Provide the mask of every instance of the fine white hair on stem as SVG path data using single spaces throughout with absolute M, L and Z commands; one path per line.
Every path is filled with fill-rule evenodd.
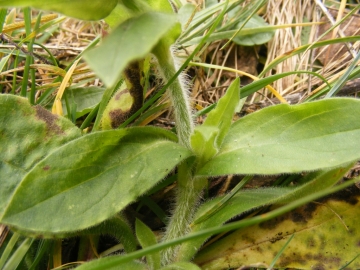
M 191 84 L 188 78 L 183 71 L 170 86 L 168 90 L 171 101 L 173 105 L 176 125 L 177 132 L 179 139 L 180 144 L 190 148 L 190 136 L 193 131 L 194 125 L 192 117 L 192 112 L 189 99 L 189 89 Z M 176 50 L 173 45 L 170 50 L 171 59 L 158 59 L 163 76 L 166 81 L 170 80 L 174 75 L 178 69 L 181 64 L 179 59 L 176 55 Z

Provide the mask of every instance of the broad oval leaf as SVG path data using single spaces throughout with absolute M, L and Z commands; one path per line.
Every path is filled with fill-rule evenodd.
M 288 238 L 293 234 L 295 235 L 273 267 L 279 269 L 285 268 L 306 269 L 360 269 L 359 257 L 345 268 L 341 268 L 359 255 L 360 231 L 360 190 L 355 186 L 334 194 L 319 203 L 311 203 L 284 215 L 257 225 L 241 229 L 218 241 L 201 251 L 194 261 L 203 269 L 226 269 L 254 265 L 267 267 L 285 244 Z
M 10 199 L 1 222 L 13 226 L 30 234 L 40 233 L 45 237 L 52 234 L 69 232 L 84 229 L 97 224 L 111 217 L 136 199 L 165 177 L 177 164 L 191 155 L 190 151 L 174 142 L 176 136 L 170 132 L 159 128 L 143 127 L 137 128 L 97 132 L 84 136 L 65 145 L 49 155 L 37 164 L 24 178 Z
M 360 101 L 356 99 L 344 98 L 335 98 L 292 106 L 283 104 L 267 108 L 240 119 L 230 129 L 218 154 L 201 168 L 196 174 L 203 176 L 214 176 L 232 174 L 268 174 L 289 173 L 315 170 L 334 167 L 360 159 L 360 123 L 358 119 L 360 112 Z
M 164 36 L 176 26 L 180 27 L 177 22 L 176 16 L 172 14 L 149 12 L 148 13 L 144 13 L 137 17 L 133 17 L 117 26 L 109 36 L 104 41 L 101 46 L 85 53 L 84 57 L 90 66 L 103 81 L 106 85 L 111 86 L 115 84 L 119 79 L 126 65 L 132 61 L 140 59 L 146 56 Z
M 26 98 L 4 94 L 0 96 L 0 194 L 0 221 L 4 210 L 11 199 L 13 192 L 19 184 L 24 176 L 41 160 L 46 156 L 62 145 L 81 136 L 81 131 L 67 119 L 52 114 L 48 111 L 39 106 L 32 107 Z
M 118 0 L 109 0 L 105 1 L 99 0 L 90 0 L 92 1 L 84 0 L 45 0 L 47 1 L 39 0 L 0 0 L 0 6 L 5 7 L 25 7 L 30 6 L 38 9 L 54 11 L 73 17 L 85 20 L 99 20 L 104 18 L 110 14 L 117 4 Z

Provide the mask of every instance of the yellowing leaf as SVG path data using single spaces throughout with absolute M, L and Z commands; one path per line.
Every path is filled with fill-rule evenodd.
M 258 225 L 239 230 L 201 251 L 194 261 L 203 269 L 225 269 L 251 265 L 261 265 L 268 266 L 292 234 L 296 234 L 276 263 L 274 268 L 319 269 L 339 269 L 344 266 L 357 256 L 360 252 L 360 190 L 354 186 L 337 193 L 319 202 L 313 202 L 287 214 Z M 360 256 L 347 267 L 346 269 L 360 269 Z

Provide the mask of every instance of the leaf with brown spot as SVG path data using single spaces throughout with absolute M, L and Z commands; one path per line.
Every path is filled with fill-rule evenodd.
M 291 235 L 296 234 L 276 263 L 275 268 L 318 269 L 339 269 L 357 256 L 360 252 L 360 189 L 354 186 L 332 195 L 318 202 L 308 204 L 284 215 L 258 225 L 239 230 L 220 240 L 201 251 L 194 260 L 203 270 L 236 268 L 246 265 L 262 264 L 269 265 Z M 346 269 L 360 269 L 360 258 L 356 258 Z
M 134 127 L 134 128 L 104 131 L 87 134 L 60 147 L 53 151 L 39 162 L 22 178 L 21 183 L 12 194 L 1 217 L 0 222 L 18 229 L 23 233 L 29 236 L 40 234 L 48 238 L 82 230 L 98 224 L 114 216 L 162 180 L 173 169 L 180 163 L 192 155 L 192 152 L 178 144 L 176 135 L 164 129 L 149 127 Z
M 0 138 L 1 142 L 0 147 L 0 219 L 3 214 L 4 209 L 17 186 L 21 183 L 21 179 L 41 160 L 60 146 L 72 140 L 81 136 L 81 131 L 68 120 L 62 117 L 55 116 L 48 111 L 39 106 L 32 107 L 26 99 L 17 96 L 16 95 L 0 95 Z M 49 169 L 44 166 L 44 170 Z

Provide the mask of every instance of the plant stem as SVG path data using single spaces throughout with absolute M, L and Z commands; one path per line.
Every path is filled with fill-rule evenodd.
M 190 136 L 193 131 L 193 126 L 194 128 L 188 95 L 187 82 L 184 74 L 180 74 L 170 87 L 168 91 L 174 109 L 175 123 L 180 144 L 190 149 Z M 155 52 L 157 57 L 159 65 L 163 74 L 162 74 L 165 80 L 168 81 L 173 77 L 176 72 L 176 68 L 173 53 L 169 52 L 169 48 L 165 43 L 161 43 L 157 45 Z
M 187 234 L 190 229 L 189 225 L 193 219 L 193 215 L 201 197 L 202 191 L 207 182 L 206 178 L 202 179 L 193 179 L 191 175 L 191 166 L 185 162 L 179 166 L 178 171 L 178 176 L 176 200 L 176 204 L 169 223 L 167 227 L 166 233 L 164 237 L 164 242 L 178 238 Z M 166 265 L 175 261 L 176 261 L 177 253 L 179 247 L 171 247 L 163 251 L 162 258 L 162 263 Z
M 164 241 L 172 240 L 182 236 L 189 232 L 189 225 L 192 221 L 194 212 L 201 197 L 202 191 L 206 184 L 206 178 L 205 181 L 194 180 L 192 176 L 192 170 L 193 166 L 192 162 L 185 162 L 178 167 L 177 193 L 175 200 L 175 206 L 164 237 Z M 180 144 L 190 149 L 190 137 L 193 131 L 193 122 L 187 88 L 188 84 L 183 74 L 180 74 L 171 85 L 168 90 L 169 95 L 173 105 L 174 111 L 176 128 Z M 176 62 L 173 53 L 169 51 L 168 47 L 165 42 L 157 45 L 157 47 L 154 51 L 157 57 L 159 65 L 163 74 L 164 79 L 168 81 L 176 74 Z M 176 255 L 178 248 L 172 247 L 163 252 L 162 257 L 162 264 L 166 265 L 176 260 Z

